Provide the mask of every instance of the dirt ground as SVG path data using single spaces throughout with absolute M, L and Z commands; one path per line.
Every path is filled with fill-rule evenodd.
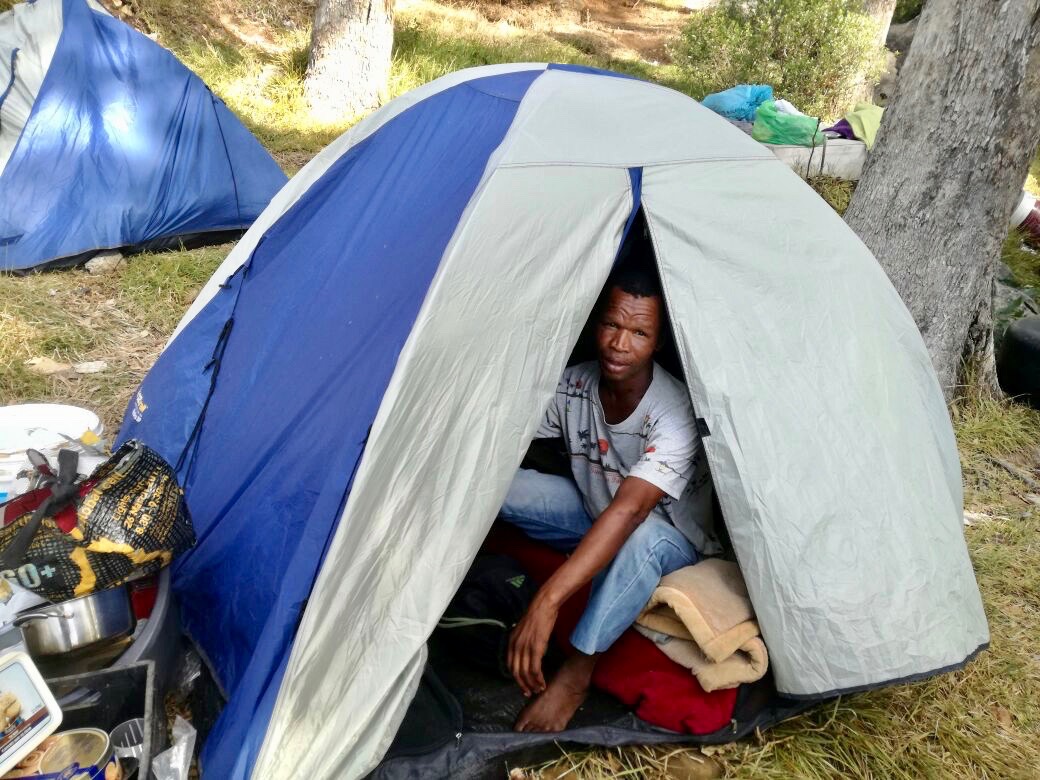
M 397 0 L 395 11 L 399 16 L 417 13 L 447 16 L 482 17 L 479 21 L 548 34 L 561 40 L 582 42 L 602 53 L 619 59 L 636 58 L 654 63 L 668 62 L 667 43 L 693 9 L 710 6 L 715 0 L 510 0 L 449 0 L 443 3 L 424 0 Z M 247 5 L 228 0 L 202 0 L 193 7 L 191 18 L 184 16 L 180 26 L 216 39 L 230 39 L 239 45 L 252 46 L 276 54 L 280 47 L 271 34 L 272 29 L 301 29 L 308 26 L 315 10 L 315 0 L 307 0 L 289 5 L 277 0 L 263 0 Z M 135 0 L 99 0 L 108 10 L 147 34 L 154 34 L 152 20 L 160 13 L 167 24 L 184 6 Z
M 478 2 L 464 4 L 479 10 L 490 21 L 506 20 L 515 25 L 564 37 L 573 36 L 598 40 L 602 52 L 616 58 L 637 58 L 653 62 L 668 62 L 666 43 L 674 35 L 690 12 L 684 3 L 673 0 L 556 0 L 552 2 Z M 692 0 L 691 5 L 707 5 L 709 0 Z

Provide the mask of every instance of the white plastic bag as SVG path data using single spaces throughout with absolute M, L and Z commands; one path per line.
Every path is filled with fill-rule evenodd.
M 197 732 L 193 726 L 178 715 L 173 726 L 173 746 L 153 758 L 151 769 L 156 780 L 188 780 L 193 756 Z

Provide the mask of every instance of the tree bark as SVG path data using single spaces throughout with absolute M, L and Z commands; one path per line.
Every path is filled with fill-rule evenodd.
M 390 70 L 393 36 L 393 0 L 319 0 L 315 14 L 309 63 L 305 79 L 305 93 L 313 115 L 321 121 L 333 121 L 358 115 L 380 104 L 386 89 Z
M 879 45 L 885 45 L 895 9 L 897 4 L 897 0 L 864 0 L 864 9 L 876 21 L 879 26 L 877 41 Z
M 861 102 L 872 102 L 884 105 L 885 101 L 894 93 L 895 69 L 895 60 L 890 52 L 885 52 L 885 70 L 878 84 L 868 83 L 865 79 L 858 91 L 857 100 Z M 880 47 L 885 47 L 894 12 L 897 4 L 897 0 L 862 0 L 864 11 L 873 18 L 878 27 L 878 31 L 875 40 L 876 44 Z
M 885 114 L 879 136 L 846 215 L 846 221 L 875 254 L 918 324 L 947 397 L 952 397 L 965 359 L 984 359 L 992 343 L 991 313 L 994 267 L 1040 133 L 1040 0 L 931 0 L 924 9 L 912 48 L 900 73 L 899 89 Z

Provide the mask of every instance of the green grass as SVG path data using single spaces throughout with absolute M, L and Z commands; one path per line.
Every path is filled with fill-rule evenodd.
M 490 40 L 477 36 L 447 36 L 431 30 L 415 20 L 399 24 L 395 32 L 394 60 L 390 91 L 395 96 L 455 70 L 484 65 L 522 61 L 529 62 L 550 62 L 584 65 L 612 70 L 652 81 L 684 91 L 685 85 L 677 69 L 669 65 L 652 65 L 641 61 L 618 59 L 600 55 L 596 42 L 576 36 L 553 37 L 541 34 L 524 35 L 501 41 Z
M 1006 328 L 1016 319 L 1032 314 L 1040 305 L 1040 253 L 1023 243 L 1021 231 L 1011 230 L 1002 247 L 1001 259 L 1011 272 L 1010 280 L 1001 275 L 1002 281 L 1018 288 L 1007 301 L 994 311 L 994 322 L 996 345 L 999 349 Z
M 264 47 L 245 45 L 223 32 L 204 39 L 188 35 L 182 27 L 173 28 L 152 10 L 149 26 L 159 30 L 160 39 L 216 92 L 291 173 L 360 118 L 356 117 L 330 125 L 314 121 L 309 115 L 303 89 L 309 43 L 309 29 L 303 28 L 270 31 L 270 43 Z M 546 61 L 594 66 L 615 70 L 682 90 L 687 86 L 676 68 L 669 65 L 653 65 L 637 60 L 621 60 L 599 54 L 596 43 L 576 35 L 555 37 L 536 33 L 499 38 L 478 34 L 445 34 L 411 17 L 399 15 L 396 27 L 392 67 L 387 96 L 394 97 L 446 74 L 467 67 L 519 61 Z
M 232 244 L 195 250 L 140 255 L 133 257 L 119 278 L 119 297 L 126 307 L 137 315 L 137 322 L 159 334 L 171 333 L 198 292 L 230 251 Z
M 1016 230 L 1012 230 L 1002 248 L 1001 259 L 1011 270 L 1015 283 L 1021 287 L 1035 288 L 1040 292 L 1040 253 L 1024 245 L 1022 241 L 1022 234 Z

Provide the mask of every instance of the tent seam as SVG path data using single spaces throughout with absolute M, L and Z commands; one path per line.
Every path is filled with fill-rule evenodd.
M 210 90 L 209 92 L 211 99 L 211 108 L 217 125 L 228 166 L 235 198 L 236 208 L 236 213 L 240 223 L 242 220 L 242 212 L 239 191 L 234 169 L 219 113 L 217 106 L 218 97 Z
M 661 161 L 649 163 L 620 163 L 614 164 L 604 163 L 564 161 L 552 161 L 513 163 L 504 163 L 499 165 L 499 169 L 514 169 L 548 167 L 608 168 L 617 169 L 646 168 L 719 162 L 766 162 L 773 161 L 783 164 L 780 160 L 771 154 L 767 156 L 737 157 L 694 158 Z
M 518 105 L 522 102 L 523 97 L 517 99 L 483 89 L 474 85 L 474 82 L 482 81 L 485 78 L 494 78 L 492 77 L 479 77 L 461 83 L 459 86 L 463 86 L 485 96 L 495 99 L 504 100 Z M 510 73 L 547 72 L 543 69 L 532 68 L 525 70 L 518 70 Z

